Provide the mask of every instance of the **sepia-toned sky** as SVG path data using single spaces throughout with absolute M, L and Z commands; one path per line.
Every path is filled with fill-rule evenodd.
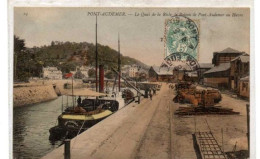
M 164 35 L 165 19 L 169 19 L 171 16 L 150 16 L 147 17 L 135 16 L 135 13 L 159 13 L 163 15 L 163 13 L 172 13 L 170 14 L 180 13 L 191 14 L 195 13 L 198 15 L 189 17 L 193 20 L 199 23 L 199 58 L 199 62 L 211 62 L 213 52 L 222 50 L 228 47 L 249 53 L 250 47 L 250 11 L 246 8 L 224 8 L 220 9 L 204 8 L 143 8 L 57 8 L 31 8 L 14 8 L 14 34 L 25 40 L 27 47 L 50 45 L 51 41 L 58 41 L 85 42 L 95 43 L 95 17 L 91 12 L 125 12 L 127 16 L 98 16 L 98 43 L 109 46 L 117 51 L 117 44 L 118 32 L 120 32 L 121 42 L 121 54 L 135 58 L 149 65 L 160 65 L 164 57 L 164 42 L 161 42 L 161 39 Z M 231 14 L 231 17 L 221 16 L 198 16 L 205 13 L 208 15 L 211 13 Z M 240 16 L 232 17 L 232 13 L 240 14 Z

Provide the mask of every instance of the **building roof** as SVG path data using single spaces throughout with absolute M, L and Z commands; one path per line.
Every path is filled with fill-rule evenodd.
M 213 68 L 215 66 L 211 63 L 199 63 L 200 68 Z
M 249 81 L 249 76 L 247 76 L 245 77 L 240 79 L 240 81 Z
M 155 66 L 150 67 L 153 68 L 154 71 L 159 75 L 173 75 L 173 71 L 172 73 L 173 70 L 173 67 L 165 67 Z
M 219 52 L 216 53 L 243 53 L 239 51 L 229 47 Z
M 219 65 L 212 68 L 204 73 L 205 74 L 217 72 L 227 71 L 226 70 L 230 69 L 230 63 L 223 63 Z
M 237 57 L 230 61 L 234 61 L 239 60 L 243 63 L 246 63 L 250 61 L 250 56 L 248 54 L 245 54 L 241 55 Z

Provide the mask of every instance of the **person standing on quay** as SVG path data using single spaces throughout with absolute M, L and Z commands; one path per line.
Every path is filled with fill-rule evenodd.
M 153 96 L 151 91 L 150 90 L 149 97 L 150 95 L 150 100 L 152 100 L 152 96 Z
M 82 105 L 81 104 L 81 97 L 79 96 L 77 100 L 78 106 Z

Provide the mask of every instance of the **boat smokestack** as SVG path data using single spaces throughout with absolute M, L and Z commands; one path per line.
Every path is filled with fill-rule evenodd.
M 99 92 L 103 92 L 102 93 L 104 92 L 104 69 L 103 65 L 99 65 Z

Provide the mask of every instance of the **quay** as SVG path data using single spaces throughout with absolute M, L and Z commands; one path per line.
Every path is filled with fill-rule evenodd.
M 143 98 L 140 104 L 132 103 L 89 129 L 71 140 L 71 158 L 77 159 L 84 158 L 100 159 L 101 158 L 111 159 L 122 158 L 136 158 L 140 157 L 151 158 L 169 158 L 171 141 L 170 128 L 170 120 L 169 103 L 172 99 L 174 95 L 167 95 L 169 90 L 166 84 L 163 84 L 161 90 L 156 93 L 158 94 L 153 96 L 152 101 L 148 98 Z M 42 158 L 44 159 L 51 159 L 64 158 L 63 154 L 64 152 L 64 146 L 61 146 Z
M 87 158 L 96 159 L 168 159 L 174 158 L 177 159 L 183 158 L 188 159 L 193 159 L 198 158 L 198 154 L 195 149 L 195 141 L 193 135 L 197 131 L 211 131 L 221 147 L 225 148 L 225 152 L 232 151 L 235 145 L 237 150 L 243 150 L 247 149 L 247 139 L 246 134 L 247 130 L 246 123 L 246 105 L 248 101 L 237 99 L 222 93 L 222 101 L 218 104 L 221 106 L 234 109 L 236 111 L 240 112 L 240 115 L 215 115 L 193 116 L 180 117 L 173 113 L 184 104 L 174 103 L 173 100 L 175 94 L 174 90 L 169 88 L 169 84 L 163 83 L 160 91 L 150 100 L 150 98 L 142 98 L 141 103 L 132 103 L 102 121 L 71 140 L 70 147 L 71 159 L 83 159 Z M 64 144 L 45 156 L 41 159 L 60 159 L 64 158 Z

